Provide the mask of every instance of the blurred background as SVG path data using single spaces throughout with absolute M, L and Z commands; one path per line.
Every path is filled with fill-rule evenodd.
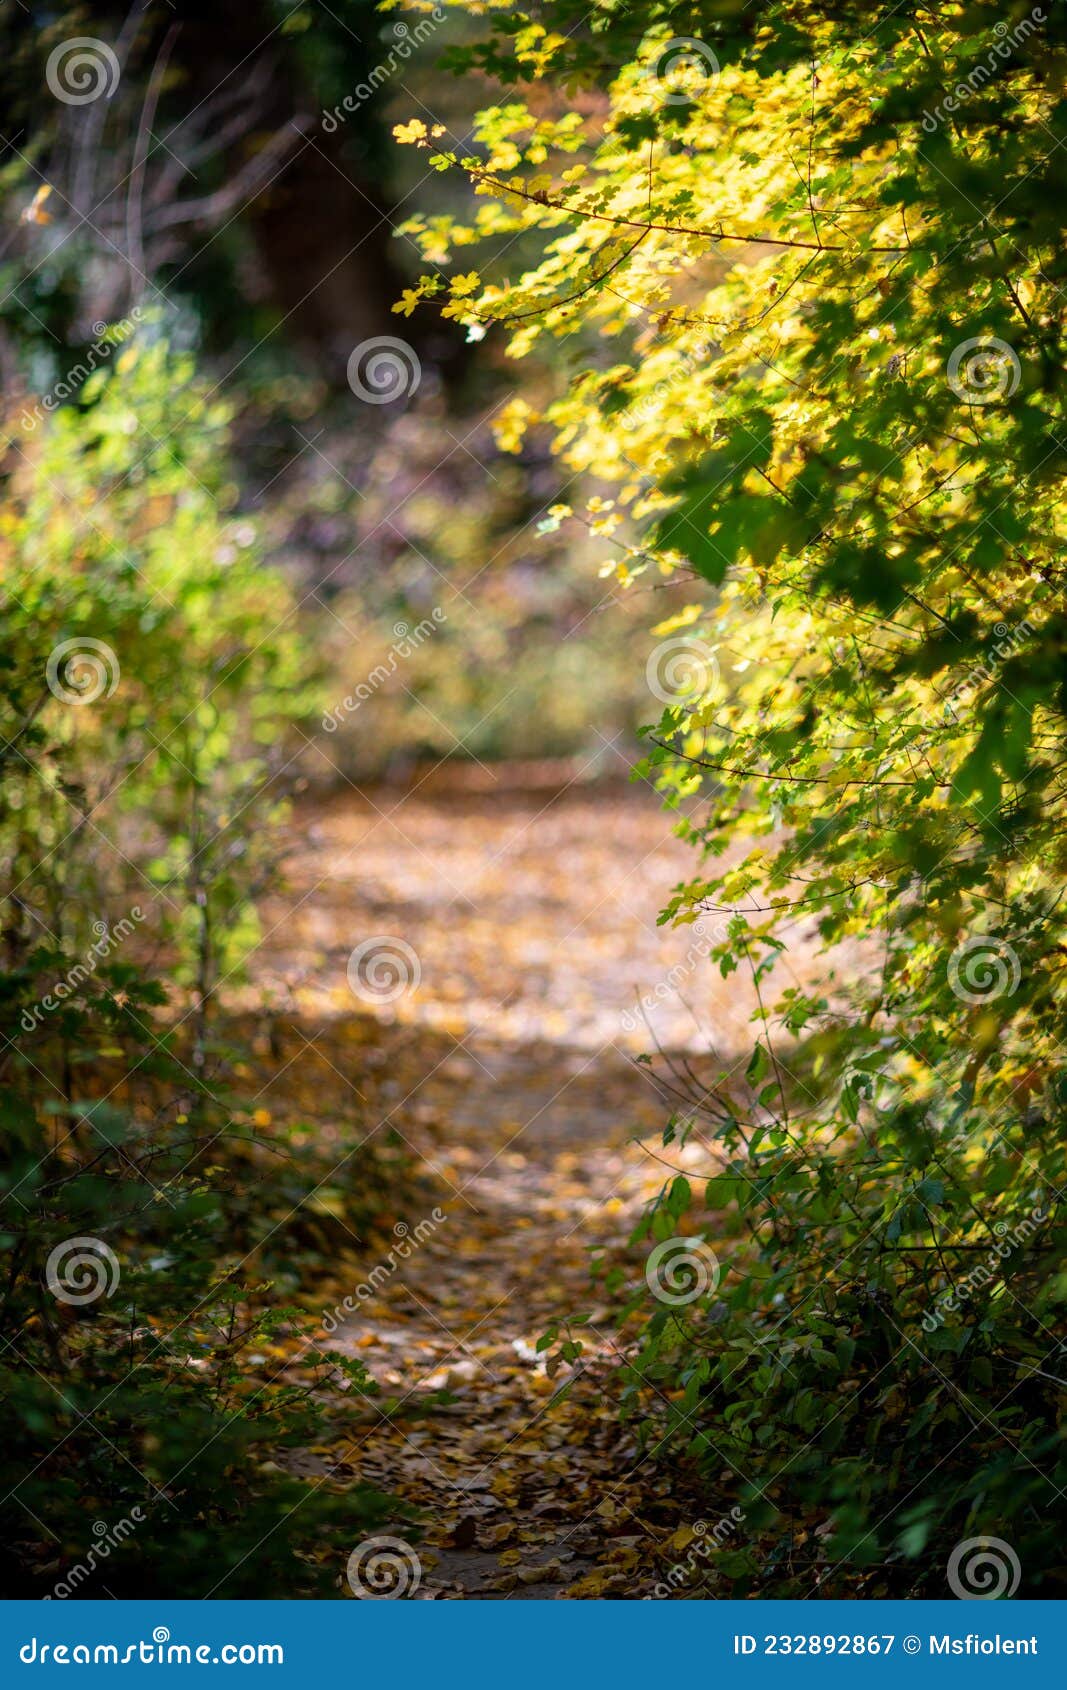
M 127 334 L 188 350 L 231 420 L 233 515 L 253 526 L 266 563 L 280 565 L 292 587 L 304 637 L 319 654 L 324 711 L 302 764 L 310 779 L 408 780 L 439 760 L 570 759 L 582 779 L 623 767 L 636 725 L 660 714 L 643 680 L 652 624 L 670 608 L 641 584 L 627 592 L 602 575 L 611 544 L 570 523 L 566 533 L 537 531 L 551 504 L 587 496 L 533 429 L 517 454 L 503 451 L 495 432 L 518 385 L 501 330 L 472 345 L 430 306 L 401 317 L 391 307 L 425 267 L 412 242 L 397 231 L 407 217 L 463 209 L 464 180 L 425 169 L 425 155 L 394 143 L 391 127 L 414 117 L 445 126 L 444 146 L 467 148 L 473 114 L 500 93 L 482 75 L 451 76 L 438 67 L 449 46 L 478 29 L 479 19 L 439 8 L 383 16 L 371 0 L 218 6 L 186 0 L 181 5 L 5 6 L 0 13 L 4 225 L 0 271 L 0 371 L 16 450 L 42 394 L 74 406 L 94 398 L 93 370 L 115 359 Z M 366 402 L 348 374 L 354 350 L 383 336 L 403 341 L 399 386 L 388 402 Z M 576 334 L 522 366 L 525 395 L 553 391 L 600 356 L 596 343 Z M 473 263 L 522 268 L 514 240 L 506 252 L 481 249 Z M 591 123 L 599 95 L 575 97 Z

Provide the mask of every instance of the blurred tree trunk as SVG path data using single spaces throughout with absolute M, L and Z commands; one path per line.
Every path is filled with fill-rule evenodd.
M 220 8 L 216 0 L 186 0 L 171 54 L 171 64 L 181 71 L 180 97 L 187 110 L 269 66 L 256 131 L 271 134 L 293 126 L 293 147 L 268 183 L 242 213 L 263 269 L 260 282 L 286 319 L 286 338 L 301 342 L 331 378 L 343 382 L 348 355 L 355 344 L 373 335 L 396 331 L 390 308 L 402 285 L 390 252 L 392 232 L 388 206 L 369 177 L 359 172 L 346 154 L 344 131 L 329 134 L 322 126 L 320 110 L 305 80 L 293 37 L 282 35 L 271 7 L 262 0 L 242 0 L 239 6 Z M 246 161 L 257 134 L 232 139 L 219 156 L 224 170 L 236 170 Z M 362 42 L 355 36 L 347 43 L 357 80 Z M 356 111 L 349 123 L 375 123 L 372 111 Z

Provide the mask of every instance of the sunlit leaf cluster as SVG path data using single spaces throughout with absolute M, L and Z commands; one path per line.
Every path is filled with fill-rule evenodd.
M 669 585 L 676 611 L 655 632 L 688 639 L 704 661 L 705 687 L 672 703 L 652 729 L 646 767 L 669 797 L 703 797 L 687 829 L 703 860 L 665 912 L 679 922 L 707 909 L 732 918 L 717 963 L 756 974 L 763 999 L 752 1051 L 690 1097 L 698 1136 L 722 1171 L 707 1200 L 713 1237 L 727 1205 L 751 1236 L 726 1287 L 727 1325 L 655 1315 L 634 1381 L 676 1393 L 680 1428 L 710 1459 L 784 1476 L 776 1492 L 832 1509 L 831 1560 L 899 1544 L 914 1557 L 934 1530 L 1030 1514 L 1041 1498 L 1012 1455 L 1049 1413 L 1035 1388 L 1063 1287 L 1054 1267 L 1063 1124 L 1065 543 L 1063 16 L 1019 5 L 703 7 L 600 10 L 579 24 L 567 3 L 503 14 L 493 39 L 469 58 L 509 86 L 462 150 L 413 122 L 399 136 L 470 181 L 470 216 L 408 224 L 430 265 L 420 293 L 518 359 L 550 360 L 556 392 L 540 409 L 521 398 L 497 420 L 503 444 L 518 451 L 531 428 L 549 430 L 562 470 L 597 478 L 603 493 L 578 517 L 603 525 L 606 570 Z M 963 1319 L 921 1326 L 974 1256 L 1038 1209 L 1044 1218 Z M 948 1467 L 926 1497 L 921 1532 L 901 1508 L 910 1441 L 932 1438 L 951 1444 L 971 1427 L 973 1471 Z M 826 941 L 826 992 L 783 990 L 773 963 L 802 922 Z M 828 1430 L 827 1389 L 855 1395 L 855 1413 Z M 481 286 L 470 280 L 473 243 L 485 243 Z M 821 1470 L 848 1428 L 832 1486 Z

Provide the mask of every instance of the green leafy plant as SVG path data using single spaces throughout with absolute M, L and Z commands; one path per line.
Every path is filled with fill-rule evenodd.
M 764 8 L 631 8 L 577 21 L 569 3 L 503 16 L 491 43 L 458 57 L 505 80 L 509 97 L 481 112 L 473 150 L 461 156 L 419 116 L 397 131 L 439 170 L 466 174 L 478 213 L 409 223 L 432 266 L 403 308 L 431 299 L 477 335 L 504 333 L 513 358 L 554 342 L 571 379 L 540 412 L 520 399 L 503 421 L 512 438 L 546 425 L 565 471 L 598 475 L 603 491 L 584 511 L 607 539 L 620 580 L 656 572 L 685 596 L 655 630 L 703 666 L 704 683 L 667 703 L 642 768 L 671 801 L 703 799 L 681 826 L 703 861 L 663 914 L 682 924 L 709 910 L 729 922 L 717 965 L 750 976 L 760 1001 L 753 1047 L 699 1074 L 666 1142 L 706 1148 L 705 1202 L 673 1183 L 647 1223 L 652 1238 L 694 1233 L 716 1247 L 726 1266 L 717 1288 L 651 1311 L 629 1374 L 632 1405 L 746 1499 L 752 1541 L 723 1564 L 737 1591 L 942 1594 L 951 1545 L 982 1532 L 1011 1542 L 1031 1592 L 1055 1581 L 1056 1500 L 1066 1471 L 1056 1412 L 1062 1382 L 1063 990 L 1063 529 L 1064 263 L 1056 203 L 1064 188 L 1063 16 L 978 3 L 939 11 L 935 26 L 912 8 L 780 3 Z M 820 989 L 779 989 L 774 965 L 799 921 L 816 927 L 830 960 Z M 513 275 L 498 260 L 471 272 L 472 243 L 521 236 L 541 257 Z M 522 99 L 518 84 L 586 89 L 586 107 Z
M 266 827 L 284 803 L 284 771 L 303 741 L 292 727 L 315 703 L 312 676 L 292 629 L 292 602 L 282 578 L 265 568 L 228 472 L 226 408 L 148 325 L 9 454 L 0 529 L 4 568 L 3 753 L 0 845 L 5 870 L 0 1215 L 3 1256 L 0 1379 L 8 1430 L 3 1459 L 4 1556 L 9 1594 L 146 1595 L 167 1587 L 188 1595 L 334 1592 L 337 1572 L 322 1556 L 381 1515 L 386 1500 L 357 1484 L 342 1498 L 284 1473 L 278 1452 L 322 1436 L 333 1386 L 371 1391 L 363 1370 L 320 1353 L 315 1323 L 297 1308 L 287 1218 L 330 1168 L 298 1126 L 264 1132 L 229 1027 L 214 1012 L 219 984 L 236 977 L 257 933 L 254 899 L 272 871 L 275 847 Z

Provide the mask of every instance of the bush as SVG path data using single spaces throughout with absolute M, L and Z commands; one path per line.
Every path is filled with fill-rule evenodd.
M 5 719 L 0 845 L 8 886 L 3 931 L 2 1248 L 0 1383 L 8 1414 L 1 1474 L 7 1593 L 96 1595 L 309 1593 L 335 1584 L 320 1551 L 378 1517 L 385 1501 L 355 1485 L 343 1499 L 288 1478 L 268 1453 L 321 1436 L 331 1380 L 369 1389 L 361 1368 L 318 1355 L 310 1322 L 290 1300 L 299 1287 L 280 1224 L 327 1172 L 298 1121 L 266 1132 L 213 1001 L 255 940 L 254 896 L 273 868 L 270 826 L 282 800 L 281 775 L 303 742 L 292 726 L 314 705 L 311 678 L 292 631 L 293 602 L 281 577 L 264 569 L 228 475 L 226 411 L 181 357 L 147 329 L 81 387 L 77 402 L 40 421 L 9 456 L 2 516 L 5 640 L 0 681 Z M 359 1209 L 358 1162 L 343 1201 Z
M 681 583 L 687 600 L 660 625 L 668 699 L 644 768 L 672 801 L 705 800 L 686 831 L 704 860 L 663 916 L 684 925 L 710 909 L 730 923 L 718 964 L 751 974 L 761 993 L 755 1040 L 722 1075 L 706 1070 L 667 1135 L 680 1170 L 646 1224 L 657 1245 L 680 1239 L 693 1295 L 652 1300 L 631 1370 L 632 1399 L 701 1461 L 706 1484 L 744 1494 L 753 1541 L 715 1558 L 738 1592 L 840 1590 L 849 1568 L 866 1594 L 943 1594 L 951 1546 L 979 1534 L 1005 1539 L 1028 1592 L 1049 1590 L 1065 1468 L 1057 1415 L 1062 1376 L 1064 1090 L 1058 1064 L 1063 1022 L 1063 255 L 1052 206 L 1064 187 L 1062 93 L 1063 19 L 1035 11 L 1011 24 L 989 3 L 951 9 L 928 30 L 894 5 L 824 8 L 798 0 L 705 13 L 687 42 L 653 4 L 569 30 L 578 10 L 561 0 L 549 31 L 535 24 L 459 56 L 509 82 L 509 98 L 480 114 L 477 151 L 455 156 L 417 117 L 398 132 L 438 168 L 467 174 L 478 213 L 409 224 L 435 268 L 414 291 L 481 335 L 503 324 L 514 358 L 558 342 L 574 373 L 540 414 L 521 402 L 510 414 L 516 438 L 546 422 L 567 471 L 599 474 L 605 490 L 584 511 L 626 556 L 623 579 L 654 567 Z M 774 964 L 800 918 L 851 960 L 861 940 L 876 961 L 823 991 L 775 990 Z M 541 262 L 490 279 L 469 268 L 473 241 L 541 234 Z M 700 1143 L 710 1184 L 699 1206 L 683 1177 Z M 724 1256 L 722 1285 L 699 1269 L 711 1244 Z M 582 113 L 561 92 L 578 81 L 589 87 Z M 515 84 L 542 84 L 528 107 Z M 443 279 L 444 255 L 465 273 Z

